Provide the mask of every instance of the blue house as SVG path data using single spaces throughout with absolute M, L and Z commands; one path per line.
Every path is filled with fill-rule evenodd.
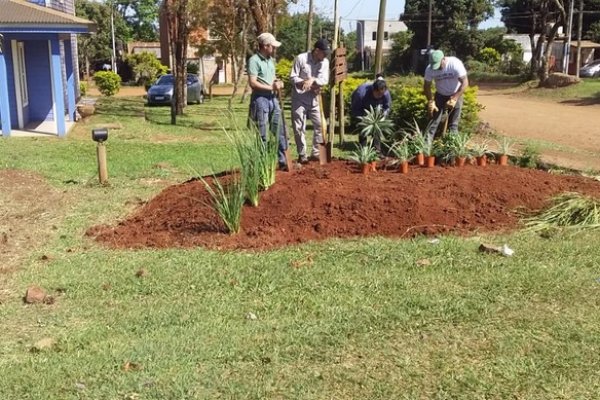
M 77 48 L 76 34 L 93 32 L 96 28 L 92 22 L 75 16 L 74 7 L 74 0 L 0 0 L 0 108 L 1 132 L 3 137 L 9 137 L 12 130 L 34 130 L 38 127 L 44 125 L 47 131 L 62 137 L 67 134 L 68 127 L 74 123 L 76 112 L 76 100 L 79 92 L 78 81 Z

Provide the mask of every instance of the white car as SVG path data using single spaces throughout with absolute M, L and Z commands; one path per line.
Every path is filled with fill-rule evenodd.
M 580 76 L 583 77 L 600 77 L 600 60 L 596 60 L 592 62 L 588 64 L 587 64 L 580 68 Z

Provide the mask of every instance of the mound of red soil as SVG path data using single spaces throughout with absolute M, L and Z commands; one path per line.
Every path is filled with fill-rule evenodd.
M 210 198 L 202 182 L 195 180 L 169 187 L 135 212 L 133 216 L 113 227 L 92 227 L 87 234 L 112 247 L 122 248 L 149 247 L 186 247 L 201 246 L 213 249 L 263 249 L 335 237 L 339 238 L 378 235 L 394 237 L 410 237 L 421 234 L 430 235 L 448 232 L 460 234 L 476 231 L 504 230 L 519 227 L 519 218 L 515 209 L 535 210 L 542 208 L 549 198 L 559 193 L 573 191 L 600 197 L 600 182 L 579 176 L 555 175 L 542 171 L 492 165 L 485 167 L 467 166 L 463 168 L 445 167 L 426 168 L 412 167 L 408 175 L 402 175 L 395 170 L 381 171 L 367 175 L 360 174 L 354 165 L 339 160 L 325 166 L 311 164 L 293 173 L 278 172 L 276 185 L 261 194 L 259 207 L 244 206 L 241 232 L 234 235 L 227 234 L 224 225 L 209 204 Z

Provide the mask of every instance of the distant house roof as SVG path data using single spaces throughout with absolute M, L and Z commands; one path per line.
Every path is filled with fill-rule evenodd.
M 46 7 L 41 6 L 22 0 L 0 0 L 0 31 L 5 32 L 17 32 L 38 33 L 42 32 L 73 33 L 94 32 L 96 28 L 94 23 L 88 20 Z
M 581 48 L 600 48 L 600 43 L 596 43 L 592 41 L 586 40 L 581 40 Z M 571 43 L 571 47 L 578 47 L 578 43 L 577 40 L 572 40 Z

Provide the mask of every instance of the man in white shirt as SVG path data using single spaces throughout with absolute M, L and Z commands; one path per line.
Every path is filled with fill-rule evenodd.
M 445 56 L 441 50 L 435 50 L 430 53 L 429 58 L 430 62 L 425 71 L 424 93 L 428 101 L 428 110 L 429 114 L 432 119 L 428 130 L 429 138 L 432 140 L 441 121 L 444 110 L 448 109 L 448 130 L 452 133 L 457 133 L 463 102 L 463 95 L 469 85 L 467 72 L 461 60 L 455 57 L 449 56 Z M 435 82 L 436 90 L 435 95 L 432 94 L 431 84 L 433 80 Z
M 307 115 L 312 122 L 314 133 L 311 154 L 311 159 L 318 160 L 319 154 L 319 144 L 323 143 L 320 97 L 321 88 L 329 83 L 329 61 L 327 57 L 331 51 L 328 41 L 320 38 L 315 44 L 313 50 L 300 54 L 295 58 L 290 76 L 292 87 L 292 124 L 300 163 L 308 163 L 305 134 L 306 130 L 306 121 Z

